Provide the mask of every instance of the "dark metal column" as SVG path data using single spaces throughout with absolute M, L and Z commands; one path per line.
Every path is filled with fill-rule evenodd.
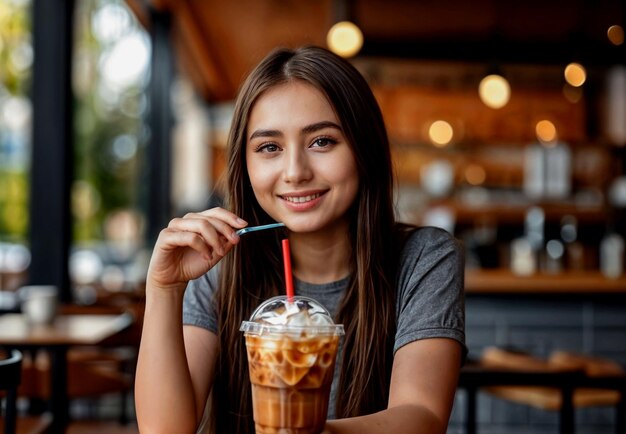
M 52 414 L 52 425 L 50 429 L 51 434 L 61 433 L 65 433 L 69 420 L 68 374 L 67 355 L 68 347 L 64 345 L 50 347 L 48 350 L 51 358 L 50 381 L 51 399 L 50 397 L 49 408 Z
M 624 237 L 626 237 L 626 209 L 622 208 L 618 210 L 617 224 L 616 226 L 621 229 L 620 234 Z M 619 147 L 619 157 L 621 161 L 621 175 L 626 177 L 626 146 Z M 619 52 L 618 56 L 619 62 L 622 66 L 626 66 L 626 44 L 622 43 L 618 48 Z M 622 20 L 621 24 L 622 28 L 626 28 L 626 0 L 622 0 L 621 4 L 622 8 Z M 622 420 L 626 426 L 626 415 L 624 415 Z M 622 402 L 623 406 L 622 408 L 626 410 L 626 402 Z M 624 401 L 626 397 L 621 400 Z
M 32 257 L 30 268 L 30 282 L 36 284 L 52 284 L 59 287 L 62 301 L 69 301 L 71 297 L 68 267 L 68 262 L 71 232 L 70 192 L 73 166 L 72 149 L 73 141 L 71 125 L 72 113 L 71 73 L 74 0 L 34 0 L 33 8 L 34 67 L 32 80 L 33 114 L 33 143 L 30 196 L 30 245 Z
M 574 389 L 572 385 L 563 384 L 561 391 L 562 402 L 561 406 L 559 420 L 559 429 L 561 434 L 574 434 L 575 430 L 575 420 L 573 400 L 573 395 Z
M 466 425 L 466 434 L 476 434 L 477 422 L 477 398 L 478 388 L 471 386 L 473 387 L 467 387 L 466 392 L 466 397 L 467 401 L 466 406 Z
M 151 14 L 150 31 L 152 45 L 151 78 L 149 93 L 150 107 L 148 122 L 151 133 L 147 149 L 145 182 L 143 186 L 145 206 L 148 223 L 148 245 L 154 244 L 159 233 L 168 223 L 172 216 L 170 192 L 171 180 L 171 140 L 172 114 L 170 94 L 171 86 L 174 76 L 174 61 L 170 41 L 171 18 L 169 14 L 152 10 Z

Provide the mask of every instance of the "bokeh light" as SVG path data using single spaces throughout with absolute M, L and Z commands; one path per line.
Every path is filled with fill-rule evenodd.
M 124 89 L 136 84 L 144 77 L 148 67 L 150 59 L 150 46 L 147 36 L 138 31 L 134 31 L 120 39 L 113 45 L 111 49 L 104 52 L 101 61 L 103 78 L 110 89 L 116 90 L 120 89 Z
M 122 162 L 127 161 L 133 158 L 136 154 L 138 147 L 137 138 L 134 136 L 126 134 L 119 136 L 115 138 L 112 144 L 112 149 L 111 149 L 113 156 L 117 161 Z
M 11 51 L 10 60 L 12 65 L 16 70 L 20 72 L 24 72 L 28 70 L 33 64 L 34 56 L 32 45 L 27 41 L 23 41 Z
M 477 186 L 481 185 L 485 182 L 486 178 L 486 173 L 485 169 L 481 166 L 477 164 L 470 164 L 465 168 L 464 175 L 467 182 L 471 185 Z
M 7 129 L 15 131 L 23 131 L 29 129 L 32 116 L 32 106 L 30 100 L 24 97 L 19 96 L 13 97 L 13 96 L 4 100 L 3 105 L 0 111 L 0 124 L 4 124 Z
M 504 107 L 508 102 L 510 98 L 511 92 L 510 86 L 507 80 L 502 76 L 495 74 L 491 74 L 482 79 L 479 85 L 479 95 L 484 104 L 491 108 L 498 109 Z
M 9 244 L 4 253 L 4 260 L 2 265 L 2 269 L 9 272 L 18 273 L 26 270 L 30 264 L 31 260 L 31 255 L 29 249 L 23 245 L 15 244 Z
M 613 25 L 608 28 L 607 32 L 607 36 L 610 42 L 614 45 L 619 46 L 624 43 L 624 32 L 623 28 L 619 25 Z
M 565 79 L 571 86 L 578 87 L 582 86 L 586 80 L 586 70 L 580 63 L 572 62 L 565 67 L 564 74 Z
M 102 260 L 98 254 L 90 250 L 84 249 L 80 249 L 71 254 L 69 264 L 69 273 L 73 282 L 84 285 L 93 283 L 99 278 L 102 272 L 103 268 Z
M 327 35 L 327 43 L 330 50 L 343 57 L 351 57 L 357 54 L 363 46 L 363 35 L 360 29 L 354 23 L 347 21 L 341 21 L 332 26 Z
M 113 4 L 105 4 L 92 15 L 91 24 L 94 35 L 98 40 L 104 43 L 113 43 L 122 37 L 132 29 L 132 23 L 130 14 L 126 8 L 119 4 L 111 3 Z
M 540 120 L 536 125 L 535 129 L 536 135 L 539 141 L 543 144 L 548 145 L 552 144 L 556 141 L 557 137 L 557 131 L 555 125 L 551 121 L 547 120 Z
M 439 147 L 443 147 L 449 144 L 452 140 L 454 136 L 454 131 L 452 126 L 447 122 L 442 120 L 438 120 L 433 122 L 430 126 L 428 131 L 428 135 L 430 140 L 435 146 Z

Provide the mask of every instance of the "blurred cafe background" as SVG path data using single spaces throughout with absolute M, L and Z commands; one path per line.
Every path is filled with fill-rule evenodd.
M 93 345 L 67 344 L 65 410 L 49 432 L 137 432 L 133 421 L 132 378 L 141 325 L 145 275 L 153 241 L 171 217 L 220 204 L 225 160 L 225 145 L 236 92 L 247 71 L 275 46 L 323 45 L 350 59 L 370 83 L 381 106 L 390 137 L 397 179 L 397 213 L 404 222 L 442 227 L 463 241 L 466 249 L 466 291 L 468 363 L 513 370 L 531 370 L 549 374 L 571 368 L 591 378 L 611 377 L 610 388 L 599 382 L 573 394 L 573 425 L 562 422 L 569 403 L 553 376 L 525 388 L 509 384 L 510 379 L 484 384 L 464 372 L 448 433 L 532 433 L 575 432 L 589 433 L 626 432 L 623 370 L 626 365 L 626 276 L 624 272 L 624 238 L 626 234 L 626 3 L 622 0 L 467 1 L 461 0 L 0 0 L 0 345 L 25 349 L 18 403 L 18 422 L 49 413 L 51 365 L 45 347 L 3 337 L 3 318 L 16 318 L 22 309 L 21 287 L 28 285 L 52 285 L 58 289 L 58 316 L 129 315 L 130 323 Z

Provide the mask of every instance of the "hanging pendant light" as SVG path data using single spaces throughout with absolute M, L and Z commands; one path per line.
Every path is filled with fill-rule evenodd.
M 509 101 L 511 93 L 511 89 L 509 83 L 502 75 L 496 74 L 490 74 L 482 79 L 479 85 L 479 95 L 482 102 L 489 107 L 496 109 L 504 107 Z
M 363 34 L 357 25 L 349 21 L 340 21 L 332 26 L 327 35 L 327 44 L 330 50 L 343 57 L 348 58 L 357 54 L 363 46 Z
M 443 120 L 436 120 L 429 126 L 428 131 L 428 136 L 432 144 L 437 147 L 441 148 L 446 146 L 451 143 L 454 136 L 454 130 L 452 126 L 447 122 Z

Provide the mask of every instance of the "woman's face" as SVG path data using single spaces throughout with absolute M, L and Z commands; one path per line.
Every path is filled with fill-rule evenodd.
M 262 208 L 277 221 L 284 222 L 291 231 L 301 233 L 338 229 L 337 225 L 348 227 L 347 212 L 354 201 L 359 187 L 359 180 L 353 152 L 344 135 L 339 121 L 326 97 L 314 87 L 301 81 L 293 81 L 270 89 L 261 95 L 252 108 L 246 134 L 247 139 L 246 154 L 247 169 L 255 196 Z

